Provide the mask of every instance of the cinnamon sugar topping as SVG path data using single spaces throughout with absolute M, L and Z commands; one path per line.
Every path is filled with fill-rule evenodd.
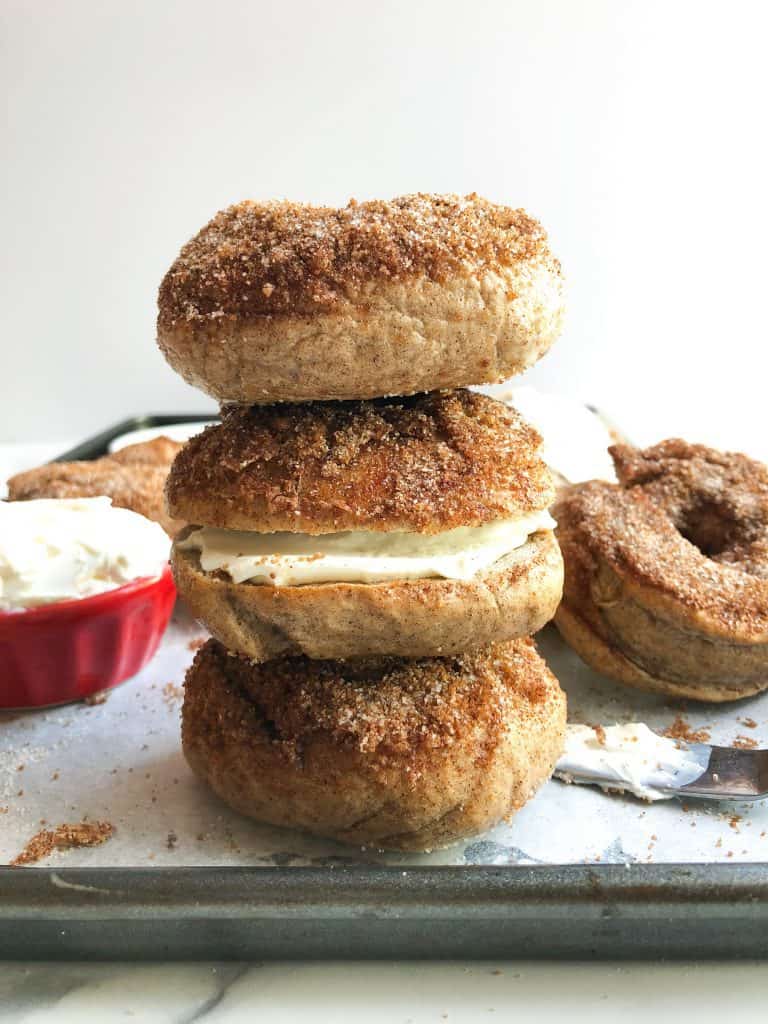
M 260 203 L 246 200 L 219 213 L 184 248 L 162 282 L 159 295 L 159 324 L 168 327 L 179 321 L 204 322 L 218 319 L 283 315 L 301 316 L 329 310 L 354 293 L 364 302 L 366 285 L 374 281 L 395 282 L 422 275 L 439 282 L 469 263 L 481 270 L 495 271 L 520 261 L 545 259 L 556 266 L 546 247 L 546 235 L 540 224 L 521 210 L 495 205 L 473 194 L 467 196 L 415 194 L 386 201 L 350 202 L 343 208 L 316 207 L 283 201 Z
M 512 408 L 485 396 L 460 389 L 396 399 L 226 409 L 222 423 L 191 439 L 174 462 L 166 489 L 171 512 L 191 523 L 235 529 L 321 533 L 343 530 L 405 530 L 434 533 L 460 526 L 478 526 L 497 519 L 517 517 L 547 507 L 553 495 L 551 476 L 539 454 L 541 438 Z
M 293 762 L 315 735 L 327 737 L 342 750 L 358 751 L 371 763 L 387 764 L 393 757 L 402 765 L 405 759 L 426 757 L 430 750 L 452 745 L 483 720 L 495 731 L 503 728 L 508 714 L 523 716 L 532 724 L 550 715 L 550 702 L 559 689 L 530 640 L 516 640 L 453 658 L 384 658 L 341 661 L 311 661 L 303 657 L 281 658 L 259 665 L 227 652 L 217 641 L 210 641 L 198 654 L 188 679 L 194 677 L 195 685 L 187 690 L 185 713 L 201 721 L 208 709 L 208 699 L 217 718 L 217 729 L 225 728 L 245 737 L 267 728 L 278 753 Z M 251 718 L 237 714 L 224 724 L 219 699 L 211 695 L 222 679 L 248 702 Z

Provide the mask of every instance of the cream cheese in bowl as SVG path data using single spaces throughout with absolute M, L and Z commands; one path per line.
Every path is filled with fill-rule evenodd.
M 83 598 L 119 587 L 136 579 L 159 577 L 168 561 L 169 539 L 159 525 L 132 511 L 114 507 L 109 497 L 77 499 L 42 499 L 0 503 L 0 612 L 18 611 L 57 602 Z

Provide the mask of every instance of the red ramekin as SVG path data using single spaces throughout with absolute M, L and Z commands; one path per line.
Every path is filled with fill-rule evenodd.
M 155 653 L 173 610 L 175 590 L 170 568 L 166 567 L 160 577 L 138 579 L 115 589 L 81 599 L 64 601 L 15 612 L 0 612 L 0 708 L 37 707 L 76 701 L 117 684 L 137 673 Z

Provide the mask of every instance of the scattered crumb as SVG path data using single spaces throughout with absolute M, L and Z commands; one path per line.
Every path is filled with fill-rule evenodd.
M 86 697 L 83 699 L 82 703 L 88 706 L 100 705 L 105 703 L 109 696 L 109 691 L 103 690 Z
M 755 749 L 758 745 L 758 741 L 754 738 L 740 734 L 733 740 L 731 745 L 735 748 L 742 749 Z
M 206 637 L 197 637 L 199 638 L 194 638 L 188 642 L 188 648 L 190 652 L 195 652 L 201 648 L 206 642 Z
M 739 830 L 739 825 L 742 819 L 740 815 L 735 814 L 728 817 L 728 822 L 731 828 L 738 832 Z
M 673 739 L 691 743 L 709 742 L 711 734 L 709 730 L 705 728 L 694 730 L 688 722 L 678 713 L 671 725 L 664 730 L 662 734 L 667 737 Z
M 169 681 L 163 688 L 162 695 L 165 702 L 169 709 L 175 709 L 178 702 L 182 700 L 184 695 L 183 687 Z
M 598 724 L 592 727 L 596 735 L 597 741 L 600 746 L 605 746 L 606 742 L 606 734 L 605 730 L 603 726 Z
M 742 724 L 748 728 L 753 729 L 757 728 L 758 723 L 754 719 L 750 717 L 744 717 L 738 719 Z
M 62 850 L 99 845 L 108 840 L 114 834 L 114 826 L 109 822 L 82 822 L 78 824 L 62 824 L 51 830 L 42 830 L 30 839 L 21 853 L 11 863 L 11 867 L 34 863 L 48 856 L 55 850 Z

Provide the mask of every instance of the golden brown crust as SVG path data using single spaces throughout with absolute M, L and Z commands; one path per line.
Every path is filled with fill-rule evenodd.
M 522 210 L 493 204 L 475 195 L 464 196 L 415 194 L 387 201 L 351 202 L 341 209 L 279 201 L 263 203 L 244 201 L 219 212 L 183 249 L 161 283 L 158 302 L 160 327 L 172 327 L 179 321 L 204 323 L 286 315 L 314 316 L 335 308 L 350 291 L 359 291 L 372 281 L 399 282 L 422 276 L 438 282 L 468 266 L 495 272 L 507 266 L 540 258 L 550 259 L 543 227 Z
M 374 584 L 344 583 L 277 587 L 248 583 L 236 584 L 222 574 L 205 573 L 200 569 L 198 553 L 174 546 L 171 561 L 179 594 L 206 628 L 228 648 L 260 662 L 283 655 L 303 655 L 318 659 L 389 655 L 419 657 L 454 654 L 489 643 L 531 635 L 553 617 L 562 593 L 562 558 L 553 534 L 548 531 L 535 534 L 526 544 L 469 581 L 424 579 Z
M 560 334 L 564 312 L 563 285 L 559 262 L 550 254 L 542 228 L 522 211 L 491 204 L 477 197 L 416 195 L 385 202 L 353 203 L 339 210 L 284 203 L 242 203 L 219 214 L 183 250 L 159 287 L 158 343 L 170 365 L 189 382 L 221 401 L 245 404 L 372 398 L 503 380 L 535 363 Z
M 449 844 L 492 825 L 501 817 L 518 809 L 550 774 L 562 746 L 565 722 L 565 697 L 530 641 L 523 639 L 452 659 L 370 659 L 343 663 L 287 657 L 256 666 L 228 653 L 214 640 L 202 647 L 186 677 L 182 732 L 185 755 L 196 773 L 236 809 L 263 822 L 298 828 L 350 842 L 405 849 L 421 849 Z
M 94 497 L 104 495 L 111 498 L 115 506 L 132 510 L 160 524 L 173 537 L 185 524 L 168 515 L 165 508 L 164 487 L 170 462 L 182 446 L 164 437 L 127 447 L 113 455 L 90 461 L 51 463 L 17 474 L 8 480 L 8 497 L 13 501 L 47 498 L 61 499 Z
M 332 403 L 228 409 L 221 424 L 209 428 L 186 444 L 172 466 L 166 490 L 170 515 L 194 524 L 261 532 L 284 531 L 317 534 L 349 530 L 407 531 L 431 533 L 523 515 L 546 507 L 554 496 L 551 475 L 538 453 L 542 439 L 513 409 L 489 397 L 463 390 L 357 403 Z
M 723 453 L 674 439 L 641 452 L 621 445 L 611 449 L 620 482 L 619 486 L 595 481 L 561 491 L 555 512 L 566 569 L 563 602 L 555 620 L 566 638 L 592 666 L 634 686 L 707 700 L 727 700 L 755 693 L 768 686 L 768 470 L 742 455 Z

